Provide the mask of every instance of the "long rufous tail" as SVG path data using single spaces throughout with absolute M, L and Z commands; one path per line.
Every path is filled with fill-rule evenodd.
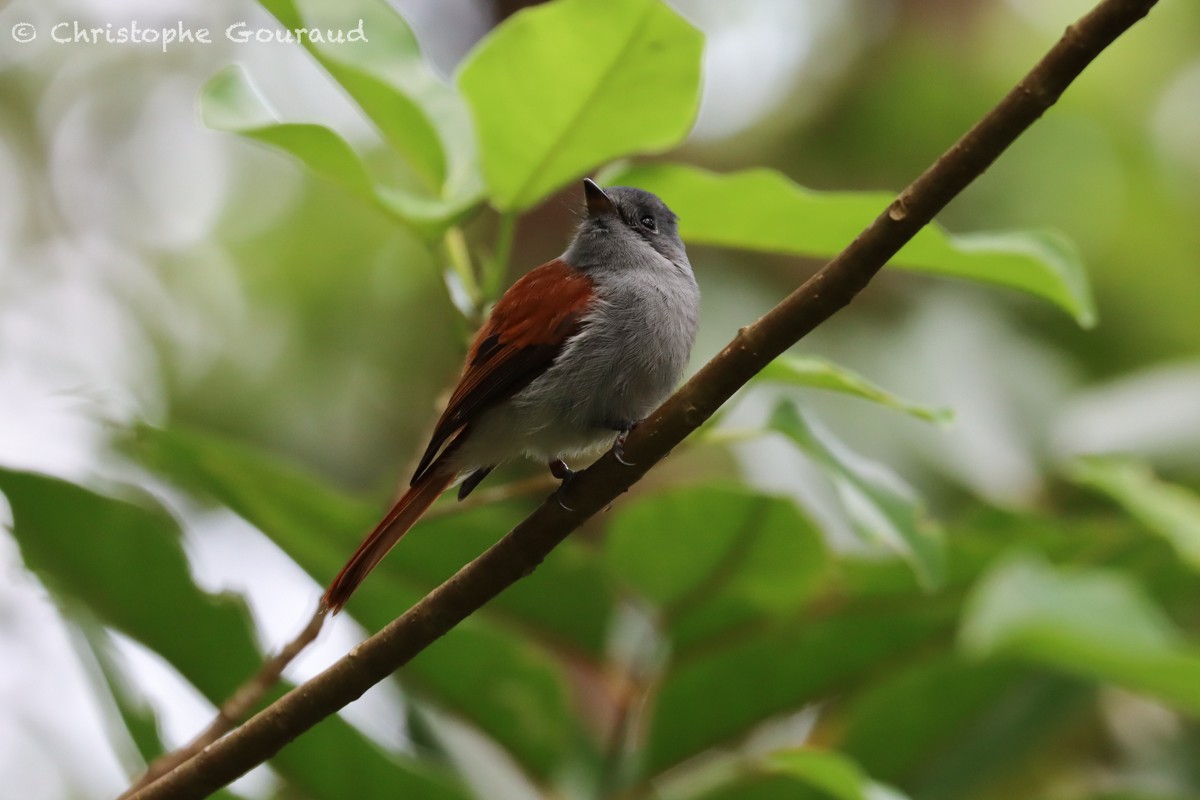
M 325 606 L 334 613 L 338 612 L 365 578 L 406 533 L 410 530 L 436 500 L 454 481 L 454 474 L 438 474 L 431 471 L 407 491 L 394 505 L 387 514 L 367 537 L 331 583 L 323 599 Z

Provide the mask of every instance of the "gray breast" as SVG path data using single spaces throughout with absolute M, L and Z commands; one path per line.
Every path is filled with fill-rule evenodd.
M 696 335 L 699 293 L 691 271 L 662 260 L 658 268 L 596 275 L 597 308 L 587 317 L 579 342 L 572 342 L 556 365 L 571 371 L 577 391 L 570 392 L 569 413 L 576 421 L 594 426 L 640 420 L 661 403 L 677 385 L 687 365 Z

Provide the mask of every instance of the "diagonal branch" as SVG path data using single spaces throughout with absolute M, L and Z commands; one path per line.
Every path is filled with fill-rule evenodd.
M 220 708 L 211 724 L 186 745 L 163 755 L 148 765 L 147 770 L 116 800 L 129 800 L 140 789 L 150 784 L 188 760 L 233 729 L 263 698 L 278 682 L 287 666 L 318 636 L 327 615 L 324 607 L 319 607 L 302 631 L 276 654 L 266 661 L 256 674 L 239 688 Z
M 547 501 L 495 545 L 467 565 L 402 615 L 315 678 L 300 686 L 167 775 L 132 796 L 138 800 L 204 797 L 273 756 L 290 741 L 355 699 L 398 669 L 476 610 L 531 571 L 581 523 L 616 499 L 710 416 L 760 369 L 851 301 L 894 254 L 988 166 L 1051 105 L 1093 59 L 1154 6 L 1157 0 L 1104 0 L 1066 32 L 1041 61 L 990 112 L 896 198 L 843 252 L 758 321 L 740 330 L 734 339 L 629 437 L 624 453 L 636 466 L 624 466 L 609 453 L 579 475 L 572 487 L 574 511 L 565 510 L 554 500 Z

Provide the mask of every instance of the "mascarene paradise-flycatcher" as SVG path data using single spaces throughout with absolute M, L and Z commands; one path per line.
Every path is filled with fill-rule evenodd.
M 472 342 L 461 375 L 406 491 L 368 536 L 332 582 L 323 600 L 326 607 L 336 613 L 369 573 L 444 491 L 461 479 L 458 496 L 463 499 L 500 463 L 523 455 L 545 461 L 564 486 L 573 474 L 565 459 L 593 455 L 612 445 L 619 459 L 625 434 L 668 396 L 683 375 L 696 335 L 700 294 L 677 226 L 677 217 L 655 194 L 627 186 L 604 189 L 585 179 L 586 214 L 563 255 L 528 272 L 503 294 Z

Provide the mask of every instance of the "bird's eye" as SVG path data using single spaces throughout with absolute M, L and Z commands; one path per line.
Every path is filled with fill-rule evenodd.
M 651 231 L 656 231 L 656 223 L 653 217 L 648 215 L 642 217 L 640 221 L 641 225 L 647 229 Z

